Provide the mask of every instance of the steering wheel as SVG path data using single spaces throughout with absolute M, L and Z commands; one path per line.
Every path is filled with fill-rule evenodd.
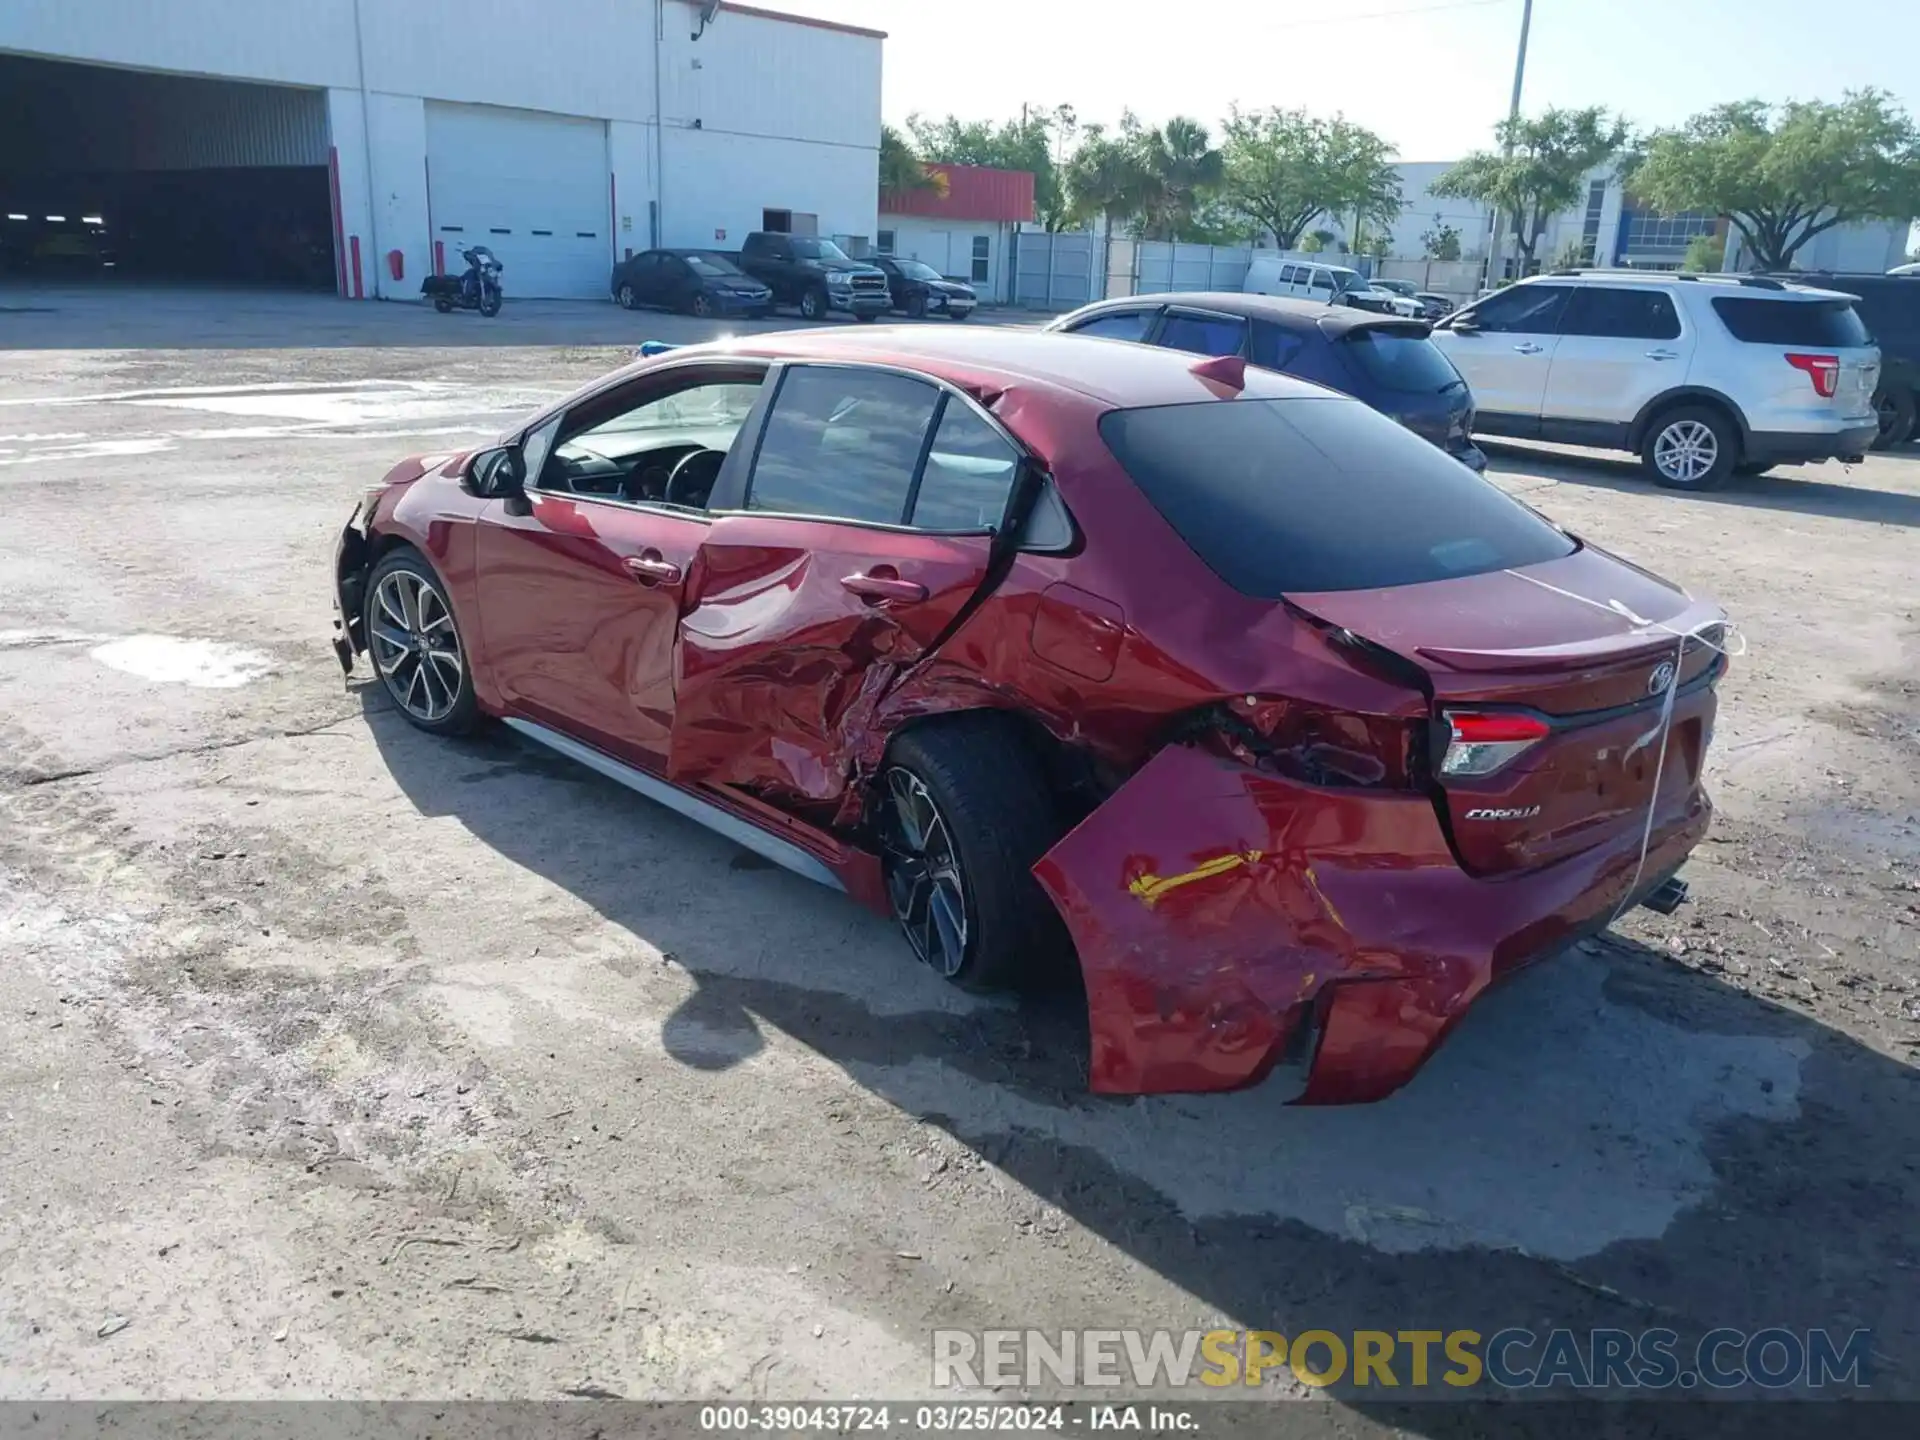
M 702 448 L 691 451 L 674 466 L 665 486 L 664 499 L 666 503 L 698 508 L 706 506 L 726 456 L 726 451 Z

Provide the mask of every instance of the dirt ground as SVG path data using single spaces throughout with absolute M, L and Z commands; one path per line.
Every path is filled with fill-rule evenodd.
M 0 1398 L 925 1397 L 933 1329 L 1260 1326 L 1280 1331 L 1534 1326 L 1871 1328 L 1875 1394 L 1920 1397 L 1920 485 L 1920 457 L 1787 471 L 1696 498 L 1649 488 L 1626 461 L 1502 446 L 1497 480 L 1575 530 L 1724 602 L 1751 645 L 1725 684 L 1710 774 L 1720 817 L 1689 869 L 1693 900 L 1671 919 L 1644 912 L 1491 995 L 1411 1088 L 1371 1108 L 1290 1110 L 1269 1093 L 1111 1101 L 1086 1095 L 1071 1014 L 964 997 L 914 965 L 888 925 L 567 763 L 500 736 L 449 744 L 414 733 L 328 652 L 330 545 L 360 493 L 403 453 L 456 446 L 615 364 L 612 342 L 695 336 L 694 322 L 551 306 L 490 332 L 478 318 L 282 297 L 190 295 L 135 308 L 81 292 L 0 292 Z M 1374 1433 L 1361 1391 L 1314 1391 L 1329 1433 Z M 1393 1419 L 1405 1433 L 1440 1434 L 1439 1409 Z

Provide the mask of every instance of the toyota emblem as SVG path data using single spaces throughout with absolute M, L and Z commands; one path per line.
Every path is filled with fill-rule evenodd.
M 1673 662 L 1663 662 L 1654 668 L 1649 677 L 1647 687 L 1649 695 L 1660 695 L 1666 692 L 1674 683 L 1676 672 Z

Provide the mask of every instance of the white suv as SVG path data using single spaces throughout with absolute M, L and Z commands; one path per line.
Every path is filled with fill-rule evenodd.
M 1702 277 L 1630 271 L 1583 271 L 1533 277 L 1487 296 L 1436 325 L 1432 337 L 1470 384 L 1477 408 L 1476 432 L 1637 452 L 1658 484 L 1699 491 L 1720 485 L 1731 474 L 1756 474 L 1776 464 L 1862 458 L 1878 432 L 1873 397 L 1881 359 L 1848 295 L 1753 277 Z

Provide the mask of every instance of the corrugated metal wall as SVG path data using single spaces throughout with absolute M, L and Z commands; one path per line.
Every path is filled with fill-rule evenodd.
M 328 129 L 324 91 L 175 76 L 0 55 L 0 173 L 37 174 L 324 165 L 328 155 Z

